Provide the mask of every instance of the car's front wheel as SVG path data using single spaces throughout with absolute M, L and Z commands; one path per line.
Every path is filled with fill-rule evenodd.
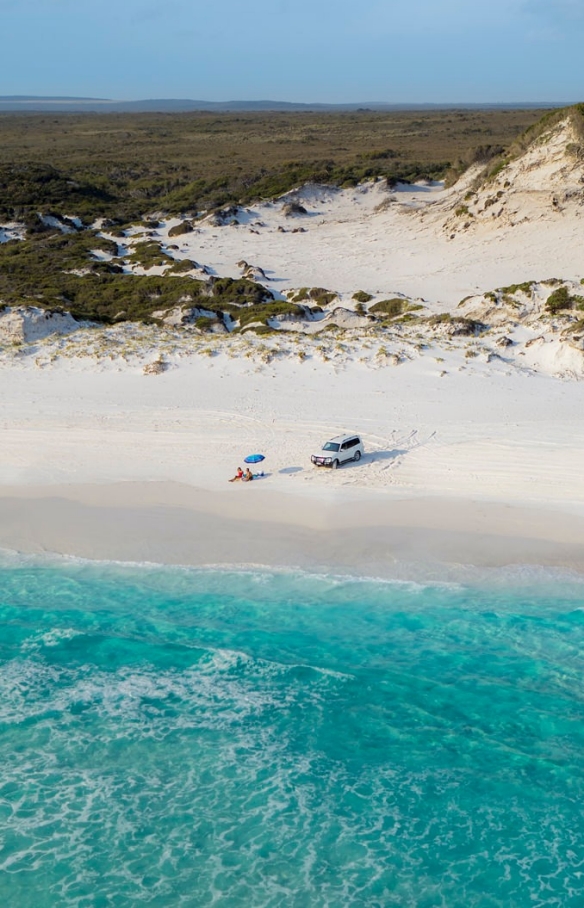
M 355 462 L 358 462 L 360 460 L 361 456 L 361 452 L 358 450 L 355 454 L 353 459 L 354 459 Z
M 332 463 L 332 469 L 336 470 L 339 466 L 339 462 L 338 459 L 334 459 Z

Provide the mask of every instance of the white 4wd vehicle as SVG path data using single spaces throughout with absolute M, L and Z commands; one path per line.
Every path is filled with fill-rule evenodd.
M 340 465 L 349 461 L 359 461 L 364 451 L 362 441 L 358 435 L 339 435 L 324 444 L 320 453 L 311 455 L 311 462 L 317 466 L 327 466 L 335 469 Z

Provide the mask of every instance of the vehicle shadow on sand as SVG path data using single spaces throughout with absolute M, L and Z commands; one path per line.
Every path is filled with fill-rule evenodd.
M 402 456 L 409 452 L 404 449 L 392 449 L 384 451 L 382 450 L 368 453 L 364 453 L 359 461 L 350 461 L 339 466 L 339 469 L 345 470 L 350 469 L 357 469 L 360 467 L 379 462 L 384 462 L 388 465 L 397 460 Z

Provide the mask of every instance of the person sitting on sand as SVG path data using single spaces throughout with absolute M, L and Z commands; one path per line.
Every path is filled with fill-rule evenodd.
M 245 482 L 253 480 L 253 475 L 248 467 L 243 476 L 241 480 Z
M 241 467 L 238 467 L 237 470 L 236 475 L 231 479 L 228 481 L 232 482 L 240 480 L 243 480 L 244 476 L 244 475 L 243 471 Z

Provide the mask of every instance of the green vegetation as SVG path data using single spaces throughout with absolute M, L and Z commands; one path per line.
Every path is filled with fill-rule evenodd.
M 391 181 L 442 177 L 458 157 L 469 159 L 484 154 L 485 141 L 492 147 L 507 146 L 520 132 L 540 118 L 541 110 L 414 112 L 281 113 L 87 114 L 0 114 L 0 219 L 26 218 L 39 212 L 81 216 L 87 224 L 100 215 L 112 218 L 120 225 L 143 220 L 146 212 L 191 213 L 278 196 L 308 181 L 351 186 L 369 178 L 384 177 Z
M 240 333 L 254 333 L 260 336 L 268 336 L 273 335 L 277 333 L 282 333 L 280 330 L 274 329 L 266 324 L 256 324 L 244 328 Z
M 493 179 L 510 163 L 510 159 L 506 157 L 501 157 L 488 169 L 487 176 L 488 179 Z
M 219 279 L 203 282 L 186 275 L 195 263 L 173 260 L 154 239 L 136 243 L 127 260 L 146 269 L 167 265 L 165 276 L 123 274 L 117 243 L 98 237 L 94 229 L 75 230 L 71 217 L 80 217 L 86 229 L 98 218 L 105 218 L 112 235 L 124 237 L 130 223 L 154 230 L 159 222 L 147 212 L 163 212 L 184 218 L 170 233 L 177 237 L 194 229 L 191 220 L 202 212 L 279 196 L 309 181 L 350 187 L 365 179 L 410 180 L 443 177 L 456 159 L 488 160 L 496 149 L 507 145 L 541 116 L 539 111 L 460 111 L 403 112 L 182 114 L 0 114 L 0 222 L 16 219 L 26 226 L 28 239 L 0 245 L 0 301 L 7 304 L 27 303 L 53 309 L 69 309 L 76 318 L 109 322 L 124 319 L 150 319 L 153 313 L 184 303 L 250 321 L 270 318 L 265 306 L 292 306 L 273 315 L 297 312 L 302 301 L 321 307 L 331 305 L 338 295 L 324 288 L 301 288 L 288 303 L 275 303 L 271 293 L 252 281 Z M 407 317 L 414 310 L 410 303 L 389 300 L 376 304 L 378 314 L 387 318 Z M 39 215 L 57 217 L 72 231 L 66 234 L 44 223 Z M 360 290 L 353 298 L 362 305 L 373 297 Z M 106 253 L 107 260 L 98 260 L 91 251 Z
M 360 290 L 353 294 L 352 299 L 357 301 L 359 303 L 366 303 L 372 300 L 374 296 L 364 291 Z
M 166 275 L 173 274 L 184 274 L 196 268 L 196 263 L 188 259 L 184 259 L 182 260 L 174 260 L 172 265 L 168 267 L 165 273 Z
M 326 306 L 332 302 L 337 298 L 337 294 L 324 288 L 315 287 L 311 288 L 303 287 L 298 290 L 291 298 L 292 302 L 297 303 L 305 301 L 312 301 L 317 304 L 316 307 L 312 307 L 314 311 L 322 311 L 322 307 Z
M 550 315 L 555 315 L 563 311 L 575 309 L 584 309 L 584 297 L 570 294 L 568 289 L 565 285 L 561 286 L 551 293 L 546 302 L 545 309 Z
M 196 319 L 194 323 L 196 328 L 202 331 L 208 331 L 216 322 L 216 318 L 208 316 L 201 316 Z
M 518 292 L 522 292 L 529 295 L 532 291 L 535 281 L 527 281 L 522 283 L 517 284 L 513 284 L 502 288 L 498 291 L 507 295 L 512 295 Z
M 184 221 L 176 225 L 169 229 L 168 236 L 173 237 L 179 236 L 193 232 L 192 224 L 188 221 Z
M 114 263 L 98 261 L 90 255 L 95 248 L 114 256 L 118 250 L 114 242 L 98 237 L 91 231 L 68 234 L 36 234 L 25 241 L 13 241 L 0 245 L 0 299 L 7 305 L 23 304 L 40 306 L 52 311 L 69 310 L 75 318 L 105 322 L 151 318 L 153 312 L 172 308 L 184 302 L 211 311 L 237 315 L 242 307 L 259 306 L 272 299 L 272 294 L 262 286 L 248 279 L 212 278 L 207 282 L 186 277 L 140 276 L 119 273 L 120 266 Z
M 133 251 L 128 256 L 128 261 L 133 264 L 140 266 L 147 270 L 155 266 L 171 265 L 174 259 L 162 250 L 160 243 L 153 241 L 139 242 L 134 246 Z
M 444 325 L 448 326 L 452 335 L 458 335 L 469 336 L 478 334 L 485 329 L 485 325 L 475 320 L 459 316 L 452 316 L 451 313 L 442 313 L 437 315 L 431 316 L 426 320 L 429 325 L 433 327 Z
M 456 216 L 467 216 L 470 214 L 468 206 L 464 205 L 463 205 L 456 208 L 455 213 Z
M 391 299 L 383 300 L 376 303 L 370 307 L 369 312 L 379 316 L 385 316 L 390 318 L 394 318 L 403 315 L 406 310 L 410 309 L 410 306 L 407 300 L 400 298 L 393 298 Z
M 252 322 L 259 322 L 266 326 L 269 319 L 285 316 L 295 316 L 302 317 L 305 311 L 300 307 L 292 303 L 282 302 L 277 302 L 272 302 L 262 305 L 256 305 L 252 307 L 240 310 L 236 316 L 239 321 L 239 326 L 241 330 Z

